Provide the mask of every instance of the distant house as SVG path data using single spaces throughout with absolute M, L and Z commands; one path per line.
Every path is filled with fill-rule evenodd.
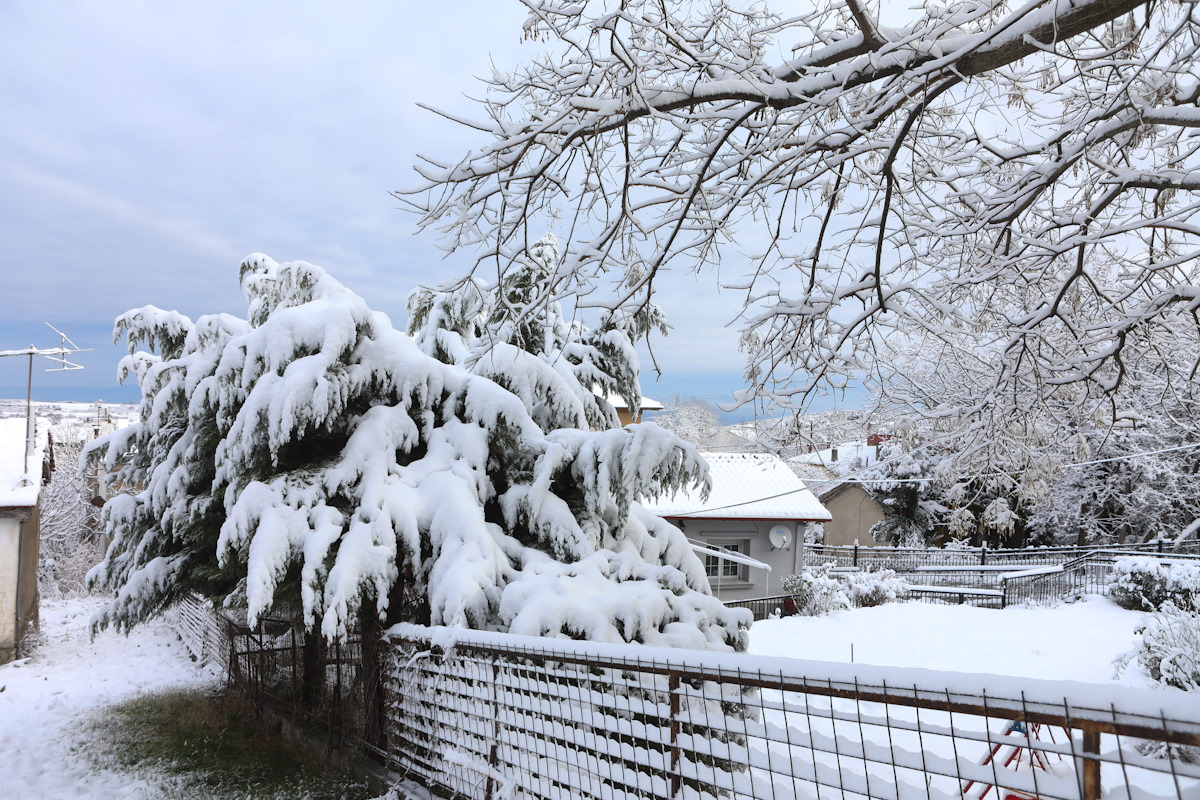
M 765 454 L 705 453 L 713 485 L 708 499 L 702 501 L 697 491 L 681 492 L 644 503 L 647 508 L 671 521 L 683 531 L 703 558 L 713 592 L 723 600 L 739 600 L 783 593 L 781 579 L 800 570 L 804 537 L 808 524 L 830 522 L 831 514 L 777 456 Z
M 48 437 L 44 431 L 35 437 L 31 451 L 27 452 L 27 424 L 25 418 L 0 419 L 0 663 L 5 663 L 21 656 L 29 632 L 37 626 L 39 605 L 37 578 L 39 558 L 39 503 L 41 487 L 48 482 L 52 467 Z
M 829 456 L 838 454 L 835 448 L 789 459 L 788 464 L 798 477 L 811 487 L 820 501 L 830 512 L 832 519 L 824 525 L 820 543 L 831 546 L 859 545 L 869 547 L 886 546 L 876 540 L 871 533 L 872 527 L 885 518 L 885 508 L 866 491 L 861 484 L 842 478 L 833 466 Z M 859 446 L 842 445 L 842 452 L 848 450 L 856 456 L 860 454 Z M 874 454 L 871 449 L 862 454 Z
M 663 404 L 650 398 L 640 397 L 640 407 L 636 416 L 632 413 L 627 402 L 618 395 L 609 395 L 605 398 L 615 409 L 622 426 L 641 422 L 643 413 L 647 411 L 659 411 L 664 408 Z

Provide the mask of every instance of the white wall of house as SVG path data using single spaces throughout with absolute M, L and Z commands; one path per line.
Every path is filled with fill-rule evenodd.
M 20 561 L 21 520 L 15 517 L 0 517 L 0 664 L 8 662 L 15 657 L 17 640 L 17 616 L 18 580 Z
M 770 572 L 746 565 L 701 554 L 709 576 L 709 582 L 714 594 L 724 601 L 739 601 L 783 594 L 782 579 L 798 571 L 800 549 L 806 523 L 787 520 L 703 519 L 672 519 L 671 522 L 681 529 L 689 539 L 713 547 L 726 547 L 770 566 Z M 786 547 L 778 548 L 770 542 L 770 531 L 779 525 L 787 529 L 790 541 Z

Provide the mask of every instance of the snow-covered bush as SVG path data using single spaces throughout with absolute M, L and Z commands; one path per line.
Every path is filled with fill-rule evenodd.
M 833 564 L 827 563 L 821 566 L 808 568 L 800 573 L 785 577 L 782 581 L 782 588 L 791 595 L 798 614 L 806 616 L 819 616 L 833 611 L 849 609 L 850 601 L 838 580 L 830 575 Z
M 88 480 L 80 473 L 79 460 L 88 431 L 83 426 L 65 424 L 56 426 L 50 431 L 56 463 L 49 484 L 41 491 L 40 546 L 38 577 L 39 594 L 47 598 L 59 598 L 85 594 L 85 576 L 104 556 L 103 538 L 97 530 L 98 510 L 90 503 L 92 492 Z
M 910 590 L 908 582 L 889 568 L 877 571 L 849 573 L 843 576 L 845 594 L 852 606 L 857 608 L 877 606 L 902 599 L 907 596 Z
M 589 432 L 590 424 L 615 418 L 602 397 L 580 398 L 581 384 L 627 391 L 628 360 L 619 379 L 601 380 L 593 358 L 607 353 L 614 371 L 627 334 L 616 322 L 597 335 L 555 325 L 556 364 L 545 360 L 545 342 L 517 346 L 533 336 L 529 315 L 495 313 L 497 348 L 485 354 L 453 329 L 454 311 L 434 296 L 425 312 L 445 315 L 419 344 L 317 266 L 253 255 L 241 265 L 241 283 L 249 307 L 246 320 L 223 314 L 192 319 L 149 306 L 125 313 L 116 322 L 131 346 L 121 371 L 137 380 L 142 393 L 139 422 L 94 443 L 89 452 L 121 484 L 141 490 L 109 500 L 102 523 L 113 538 L 105 559 L 88 577 L 114 594 L 96 623 L 128 629 L 191 591 L 247 611 L 250 624 L 284 604 L 300 610 L 304 627 L 335 639 L 359 623 L 456 625 L 534 635 L 713 649 L 745 649 L 749 612 L 727 608 L 711 595 L 703 566 L 680 531 L 643 508 L 636 499 L 707 482 L 707 467 L 694 449 L 652 423 Z
M 1109 585 L 1109 596 L 1117 604 L 1128 609 L 1144 611 L 1157 611 L 1169 603 L 1181 611 L 1200 611 L 1200 564 L 1169 563 L 1149 557 L 1120 558 L 1114 565 L 1114 573 Z
M 1200 612 L 1193 610 L 1181 610 L 1168 601 L 1136 631 L 1142 638 L 1141 645 L 1118 659 L 1118 669 L 1124 669 L 1132 659 L 1143 667 L 1153 680 L 1164 685 L 1188 691 L 1200 691 Z

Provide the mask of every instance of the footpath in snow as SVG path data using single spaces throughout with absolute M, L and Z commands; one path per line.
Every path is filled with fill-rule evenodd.
M 2 791 L 5 800 L 30 800 L 46 798 L 148 798 L 156 795 L 144 781 L 129 775 L 96 769 L 80 749 L 86 741 L 88 723 L 102 707 L 145 691 L 213 683 L 221 677 L 213 670 L 196 666 L 168 626 L 160 619 L 140 626 L 127 636 L 106 630 L 90 642 L 87 622 L 100 601 L 92 598 L 41 603 L 41 634 L 43 642 L 30 658 L 0 666 L 0 759 L 4 766 Z

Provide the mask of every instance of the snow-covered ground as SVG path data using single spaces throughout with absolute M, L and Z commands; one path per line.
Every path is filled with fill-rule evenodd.
M 206 684 L 220 679 L 215 671 L 199 668 L 190 660 L 186 650 L 162 620 L 146 624 L 127 636 L 105 631 L 89 642 L 87 619 L 98 606 L 97 600 L 44 601 L 41 610 L 41 633 L 44 641 L 30 658 L 0 666 L 0 762 L 3 766 L 1 795 L 8 800 L 38 800 L 53 798 L 150 798 L 157 793 L 142 780 L 131 775 L 96 769 L 78 750 L 86 740 L 89 719 L 104 706 L 150 689 Z
M 198 685 L 220 679 L 214 671 L 196 667 L 165 622 L 151 622 L 126 637 L 106 631 L 89 642 L 86 622 L 96 606 L 95 600 L 69 600 L 42 604 L 42 631 L 45 642 L 30 659 L 0 667 L 0 752 L 5 769 L 3 795 L 8 800 L 43 798 L 149 798 L 153 791 L 143 780 L 110 771 L 97 771 L 79 752 L 87 737 L 87 720 L 108 704 L 143 691 L 173 686 Z M 1121 679 L 1114 679 L 1113 659 L 1134 645 L 1134 630 L 1144 615 L 1120 609 L 1106 600 L 1094 598 L 1084 602 L 1047 609 L 990 609 L 910 603 L 840 612 L 821 618 L 796 617 L 755 623 L 750 646 L 753 654 L 848 662 L 854 645 L 854 662 L 888 666 L 906 666 L 1028 677 L 1147 686 L 1149 679 L 1134 666 Z
M 1085 601 L 1051 608 L 1012 608 L 1001 610 L 911 602 L 838 612 L 822 617 L 794 617 L 756 622 L 751 631 L 750 650 L 753 654 L 842 662 L 857 663 L 1096 683 L 1118 683 L 1139 687 L 1150 686 L 1150 679 L 1135 663 L 1117 679 L 1113 660 L 1136 645 L 1135 630 L 1146 615 L 1122 609 L 1100 596 Z

